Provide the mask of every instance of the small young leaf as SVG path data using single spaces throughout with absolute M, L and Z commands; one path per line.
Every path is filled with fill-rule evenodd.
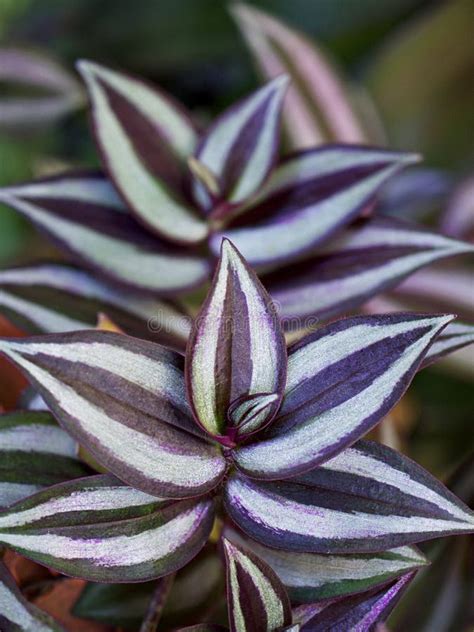
M 291 624 L 292 619 L 290 603 L 284 587 L 272 569 L 252 552 L 224 538 L 223 543 L 226 564 L 229 619 L 231 632 L 271 632 Z
M 280 403 L 286 375 L 286 346 L 279 322 L 270 299 L 257 277 L 229 241 L 224 241 L 220 260 L 210 292 L 195 322 L 192 334 L 188 342 L 186 370 L 190 397 L 196 418 L 209 433 L 216 435 L 224 435 L 227 429 L 230 442 L 234 439 L 237 432 L 235 428 L 227 427 L 227 416 L 229 409 L 235 412 L 235 403 L 241 404 L 243 397 L 265 394 L 270 397 L 260 415 L 251 423 L 253 432 L 257 423 L 260 427 L 271 421 Z

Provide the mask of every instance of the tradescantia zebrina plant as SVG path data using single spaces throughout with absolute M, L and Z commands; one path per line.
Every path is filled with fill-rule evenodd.
M 281 326 L 270 298 L 253 271 L 229 241 L 225 241 L 209 294 L 194 324 L 184 363 L 182 355 L 151 342 L 105 331 L 86 331 L 0 341 L 0 351 L 21 368 L 42 396 L 58 421 L 109 473 L 83 477 L 54 485 L 22 500 L 0 513 L 0 544 L 63 573 L 101 582 L 140 582 L 170 574 L 185 566 L 205 545 L 217 516 L 238 526 L 244 543 L 276 571 L 296 602 L 310 603 L 369 590 L 425 564 L 423 556 L 410 546 L 417 541 L 474 531 L 474 513 L 431 475 L 404 456 L 361 437 L 383 418 L 404 392 L 451 316 L 418 314 L 360 316 L 337 321 L 305 337 L 287 350 Z M 246 566 L 247 572 L 259 586 L 258 574 Z
M 375 294 L 390 287 L 419 268 L 443 258 L 472 252 L 471 245 L 388 218 L 365 219 L 353 224 L 371 206 L 380 187 L 400 169 L 418 160 L 418 156 L 379 148 L 338 144 L 298 152 L 280 159 L 278 151 L 280 112 L 288 81 L 282 74 L 219 116 L 206 132 L 200 132 L 186 112 L 164 93 L 133 77 L 86 60 L 77 64 L 90 96 L 92 126 L 104 169 L 101 173 L 70 173 L 1 189 L 0 199 L 31 220 L 84 269 L 72 269 L 57 263 L 0 271 L 0 309 L 31 333 L 71 331 L 92 326 L 97 311 L 107 312 L 128 333 L 150 338 L 149 320 L 156 318 L 156 340 L 183 350 L 191 326 L 171 298 L 189 303 L 186 292 L 207 285 L 224 235 L 229 237 L 263 279 L 279 308 L 285 329 L 305 328 L 312 317 L 325 318 L 349 312 Z

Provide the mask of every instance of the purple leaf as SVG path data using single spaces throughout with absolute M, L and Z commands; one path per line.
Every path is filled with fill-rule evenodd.
M 10 206 L 26 217 L 55 241 L 61 248 L 88 267 L 113 280 L 134 289 L 158 293 L 183 291 L 202 283 L 208 277 L 208 263 L 202 258 L 194 254 L 185 254 L 180 250 L 168 247 L 145 231 L 129 216 L 115 189 L 105 177 L 99 174 L 69 174 L 0 189 L 0 201 Z
M 133 486 L 155 495 L 178 498 L 201 494 L 213 488 L 224 474 L 225 462 L 217 448 L 188 433 L 202 434 L 193 420 L 186 399 L 181 356 L 153 343 L 118 334 L 89 331 L 29 338 L 24 340 L 0 340 L 0 348 L 29 378 L 65 429 L 83 445 L 106 468 Z
M 35 412 L 18 411 L 8 414 L 0 414 L 0 507 L 6 507 L 36 492 L 44 487 L 67 480 L 87 475 L 90 471 L 78 458 L 78 445 L 65 431 L 58 427 L 51 415 L 45 412 Z
M 376 294 L 392 288 L 404 278 L 419 268 L 444 258 L 474 252 L 473 247 L 468 244 L 420 229 L 408 223 L 386 218 L 377 218 L 349 228 L 336 240 L 329 244 L 314 258 L 263 278 L 265 284 L 279 309 L 279 313 L 285 327 L 292 329 L 314 325 L 315 320 L 328 318 L 351 311 Z
M 380 422 L 404 393 L 432 342 L 453 317 L 410 314 L 362 316 L 339 320 L 305 337 L 289 349 L 287 382 L 283 402 L 269 430 L 260 441 L 235 450 L 234 458 L 238 467 L 251 476 L 267 479 L 282 479 L 304 472 L 346 448 Z
M 284 587 L 273 570 L 254 553 L 224 538 L 223 544 L 226 566 L 227 590 L 229 619 L 231 632 L 272 632 L 292 623 L 292 617 L 290 603 Z
M 206 542 L 212 527 L 214 515 L 212 500 L 201 499 L 176 502 L 164 501 L 127 486 L 111 476 L 100 475 L 57 485 L 39 493 L 0 514 L 0 542 L 29 558 L 63 573 L 94 581 L 118 582 L 147 581 L 173 572 L 185 565 L 196 555 Z
M 230 108 L 219 117 L 210 128 L 201 141 L 196 152 L 196 159 L 208 169 L 216 181 L 218 190 L 214 192 L 223 207 L 214 209 L 221 218 L 226 205 L 236 205 L 243 202 L 257 191 L 267 177 L 277 158 L 279 139 L 279 125 L 282 102 L 288 83 L 288 78 L 283 76 L 277 78 Z M 205 188 L 196 180 L 194 192 L 198 203 L 207 211 L 212 210 L 213 202 Z
M 436 362 L 443 357 L 450 354 L 455 351 L 474 343 L 474 325 L 454 322 L 448 325 L 430 347 L 422 363 L 422 367 L 428 366 Z
M 288 551 L 339 554 L 376 552 L 450 534 L 474 532 L 474 513 L 425 470 L 409 459 L 385 446 L 373 442 L 361 441 L 306 474 L 285 481 L 257 482 L 237 473 L 228 480 L 226 491 L 226 508 L 235 523 L 251 537 L 264 545 Z
M 0 602 L 1 606 L 0 615 L 0 629 L 4 632 L 65 632 L 65 629 L 49 615 L 37 608 L 24 597 L 4 563 L 0 562 Z
M 129 293 L 106 284 L 92 276 L 88 272 L 53 263 L 26 267 L 0 270 L 0 310 L 12 322 L 28 333 L 56 333 L 95 328 L 98 313 L 105 313 L 126 333 L 142 338 L 146 338 L 181 351 L 185 349 L 191 326 L 191 318 L 177 306 L 169 301 L 159 300 L 150 297 L 136 296 L 131 301 Z
M 231 10 L 263 76 L 269 79 L 284 72 L 289 74 L 292 80 L 283 111 L 283 119 L 288 137 L 295 148 L 311 147 L 331 138 L 343 142 L 360 143 L 366 140 L 364 129 L 351 103 L 351 95 L 328 58 L 322 50 L 300 33 L 290 28 L 269 14 L 250 5 L 238 3 L 233 5 Z
M 395 582 L 383 588 L 351 597 L 296 608 L 294 612 L 294 618 L 301 623 L 301 632 L 326 632 L 330 630 L 350 630 L 350 632 L 376 632 L 377 624 L 386 620 L 388 616 L 415 575 L 411 573 L 402 577 Z
M 223 241 L 222 255 L 208 296 L 197 318 L 188 344 L 186 368 L 189 394 L 195 416 L 204 429 L 232 445 L 239 434 L 238 424 L 243 423 L 243 432 L 254 431 L 270 422 L 280 404 L 286 376 L 286 346 L 281 328 L 268 295 L 254 273 L 229 241 Z M 249 396 L 258 396 L 253 399 L 255 416 L 245 417 L 248 412 Z
M 120 192 L 141 223 L 163 237 L 179 243 L 193 243 L 203 240 L 207 233 L 206 223 L 195 215 L 178 193 L 183 175 L 184 160 L 193 152 L 196 141 L 196 134 L 187 117 L 170 98 L 136 78 L 110 69 L 92 62 L 83 60 L 78 63 L 78 69 L 86 83 L 91 101 L 93 128 L 104 166 Z
M 323 147 L 298 153 L 284 160 L 274 171 L 254 203 L 242 210 L 234 222 L 221 233 L 216 233 L 211 239 L 211 247 L 216 253 L 223 235 L 231 240 L 250 264 L 265 269 L 302 257 L 358 216 L 373 199 L 380 187 L 386 180 L 405 166 L 418 160 L 418 156 L 374 148 L 345 145 L 329 145 Z

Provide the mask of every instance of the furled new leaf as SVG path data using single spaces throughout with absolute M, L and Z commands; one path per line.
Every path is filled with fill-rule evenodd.
M 6 507 L 36 492 L 43 487 L 89 474 L 89 469 L 77 459 L 78 448 L 77 443 L 65 431 L 58 427 L 51 415 L 45 412 L 15 412 L 8 414 L 0 415 L 0 507 Z
M 223 543 L 226 565 L 229 620 L 231 632 L 271 632 L 291 624 L 292 618 L 290 603 L 284 587 L 273 570 L 254 553 L 224 538 Z
M 21 502 L 0 515 L 0 542 L 27 557 L 63 573 L 95 581 L 127 582 L 144 581 L 174 572 L 193 558 L 206 542 L 213 523 L 213 509 L 211 500 L 183 501 L 172 503 L 129 487 L 110 475 L 99 475 L 53 486 Z
M 102 174 L 69 174 L 0 189 L 0 201 L 10 206 L 26 217 L 47 234 L 63 249 L 85 265 L 111 279 L 134 289 L 156 292 L 175 292 L 197 286 L 207 278 L 208 264 L 204 259 L 194 254 L 185 254 L 180 250 L 166 246 L 148 233 L 130 216 L 112 184 Z
M 251 476 L 269 479 L 286 478 L 308 470 L 338 453 L 369 431 L 386 415 L 404 393 L 432 342 L 444 327 L 452 320 L 452 316 L 434 316 L 403 313 L 377 316 L 358 316 L 334 322 L 303 338 L 289 349 L 287 380 L 282 404 L 266 435 L 257 442 L 237 449 L 233 455 L 239 468 Z
M 251 537 L 268 546 L 291 551 L 331 554 L 375 552 L 450 534 L 474 532 L 474 513 L 446 488 L 425 470 L 409 459 L 385 446 L 373 442 L 361 441 L 311 471 L 287 481 L 258 482 L 241 475 L 232 476 L 226 487 L 226 508 L 233 520 Z
M 373 199 L 382 184 L 403 167 L 417 161 L 419 156 L 367 147 L 356 147 L 348 145 L 329 145 L 290 156 L 275 169 L 267 184 L 253 203 L 242 211 L 224 232 L 251 265 L 267 268 L 295 259 L 308 252 L 360 215 L 362 211 Z M 218 232 L 211 239 L 211 245 L 216 253 L 220 245 L 222 234 Z
M 185 395 L 182 356 L 153 343 L 110 332 L 88 331 L 27 338 L 21 341 L 9 340 L 0 341 L 0 350 L 24 371 L 64 428 L 74 437 L 106 468 L 138 489 L 160 496 L 179 498 L 201 494 L 213 488 L 224 474 L 225 463 L 215 447 L 189 433 L 201 433 L 193 420 Z
M 211 290 L 196 320 L 188 345 L 186 370 L 190 397 L 196 418 L 207 431 L 215 435 L 226 435 L 230 445 L 239 433 L 239 426 L 243 424 L 243 433 L 252 432 L 270 422 L 280 403 L 286 376 L 286 348 L 282 331 L 269 296 L 256 276 L 230 242 L 226 240 L 222 246 L 222 254 Z

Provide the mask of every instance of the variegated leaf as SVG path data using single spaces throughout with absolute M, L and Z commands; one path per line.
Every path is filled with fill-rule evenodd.
M 71 479 L 87 475 L 90 470 L 78 460 L 78 445 L 65 431 L 59 428 L 50 414 L 43 412 L 15 412 L 8 414 L 0 415 L 0 507 L 6 507 L 36 492 L 43 487 Z
M 291 599 L 298 603 L 307 603 L 364 592 L 386 583 L 407 572 L 428 565 L 428 561 L 417 548 L 408 546 L 392 549 L 374 554 L 344 555 L 322 555 L 315 553 L 303 553 L 270 548 L 251 539 L 242 537 L 232 529 L 226 529 L 225 535 L 235 542 L 242 543 L 253 551 L 275 571 L 287 590 Z
M 474 532 L 474 513 L 425 470 L 409 459 L 381 444 L 361 441 L 308 473 L 287 481 L 271 482 L 258 482 L 241 475 L 234 475 L 227 484 L 226 497 L 227 510 L 235 522 L 254 539 L 268 546 L 291 551 L 331 554 L 375 552 L 450 534 Z
M 13 578 L 4 564 L 0 561 L 0 629 L 4 632 L 65 632 L 64 628 L 51 617 L 33 605 L 22 595 Z
M 242 211 L 224 232 L 251 265 L 263 268 L 275 267 L 284 262 L 300 258 L 358 216 L 373 199 L 382 184 L 400 169 L 418 160 L 416 155 L 393 152 L 381 149 L 346 145 L 329 145 L 323 147 L 298 153 L 288 158 L 277 167 L 254 203 Z M 211 239 L 211 247 L 216 252 L 222 237 L 222 233 L 216 233 Z
M 238 3 L 231 8 L 233 14 L 262 74 L 269 79 L 284 72 L 288 73 L 292 80 L 283 111 L 283 119 L 288 137 L 295 148 L 311 147 L 332 138 L 343 142 L 360 143 L 366 141 L 366 133 L 351 103 L 351 95 L 324 52 L 304 36 L 263 11 L 247 4 Z
M 454 322 L 448 325 L 430 347 L 423 361 L 423 367 L 428 366 L 436 362 L 441 358 L 457 350 L 474 343 L 474 325 Z
M 0 270 L 0 311 L 24 330 L 30 333 L 55 333 L 94 328 L 99 311 L 105 313 L 127 333 L 138 337 L 150 339 L 175 349 L 181 350 L 185 348 L 191 325 L 190 317 L 171 302 L 140 296 L 130 297 L 129 293 L 108 285 L 95 278 L 87 272 L 62 265 L 50 263 L 29 267 Z
M 474 248 L 466 243 L 457 241 L 432 232 L 422 230 L 408 223 L 388 218 L 376 218 L 349 228 L 336 240 L 329 244 L 314 258 L 287 268 L 283 271 L 264 277 L 264 283 L 277 305 L 284 325 L 289 329 L 302 328 L 314 324 L 314 318 L 324 319 L 351 311 L 376 294 L 392 288 L 404 278 L 419 268 L 445 258 L 474 252 Z
M 334 322 L 305 337 L 289 349 L 287 382 L 283 402 L 265 437 L 258 442 L 236 449 L 234 459 L 239 468 L 251 476 L 269 479 L 287 478 L 308 470 L 331 457 L 353 443 L 381 421 L 404 393 L 434 339 L 452 319 L 452 316 L 436 316 L 399 313 L 376 316 L 358 316 Z
M 273 570 L 254 553 L 224 538 L 223 543 L 226 565 L 227 588 L 229 619 L 231 632 L 272 632 L 292 623 L 292 617 L 290 603 L 284 587 Z
M 171 99 L 138 79 L 89 61 L 78 62 L 78 69 L 86 83 L 91 101 L 93 128 L 105 168 L 129 206 L 142 223 L 165 238 L 181 243 L 193 243 L 206 238 L 207 226 L 204 220 L 198 218 L 178 193 L 183 175 L 184 159 L 193 152 L 196 141 L 196 134 L 188 118 Z
M 208 277 L 208 264 L 204 259 L 194 254 L 186 254 L 175 248 L 171 249 L 145 231 L 128 214 L 115 189 L 105 177 L 99 174 L 71 174 L 0 189 L 0 201 L 10 206 L 30 220 L 40 229 L 45 232 L 64 250 L 85 265 L 115 281 L 133 288 L 158 293 L 182 291 L 200 284 Z
M 294 611 L 294 619 L 301 624 L 301 632 L 327 632 L 331 630 L 357 632 L 377 632 L 377 624 L 386 620 L 388 616 L 415 575 L 410 572 L 388 586 L 352 597 L 297 607 Z
M 230 242 L 225 240 L 222 245 L 221 257 L 210 292 L 196 320 L 188 343 L 186 369 L 190 397 L 196 418 L 210 434 L 222 436 L 231 446 L 241 430 L 239 424 L 243 424 L 243 433 L 252 432 L 271 421 L 280 403 L 286 376 L 286 348 L 284 338 L 270 298 L 254 273 Z M 249 407 L 248 396 L 261 396 L 253 400 Z
M 201 140 L 196 153 L 197 160 L 208 169 L 217 183 L 216 197 L 222 206 L 213 210 L 222 216 L 226 204 L 235 205 L 243 202 L 258 190 L 274 165 L 278 153 L 280 113 L 283 99 L 288 83 L 286 75 L 275 79 L 226 111 L 218 118 Z M 213 201 L 202 184 L 196 181 L 194 192 L 198 203 L 207 211 L 212 209 Z
M 25 556 L 60 572 L 94 581 L 124 582 L 145 581 L 174 572 L 193 558 L 206 542 L 213 524 L 213 506 L 211 500 L 182 501 L 171 503 L 131 488 L 109 475 L 98 475 L 54 486 L 38 493 L 0 515 L 0 542 Z
M 89 331 L 34 337 L 22 340 L 0 341 L 0 350 L 24 371 L 65 429 L 74 437 L 106 468 L 133 486 L 155 495 L 179 498 L 201 494 L 213 488 L 224 474 L 225 461 L 215 447 L 184 431 L 202 434 L 194 422 L 185 395 L 182 356 L 153 343 L 110 332 Z

